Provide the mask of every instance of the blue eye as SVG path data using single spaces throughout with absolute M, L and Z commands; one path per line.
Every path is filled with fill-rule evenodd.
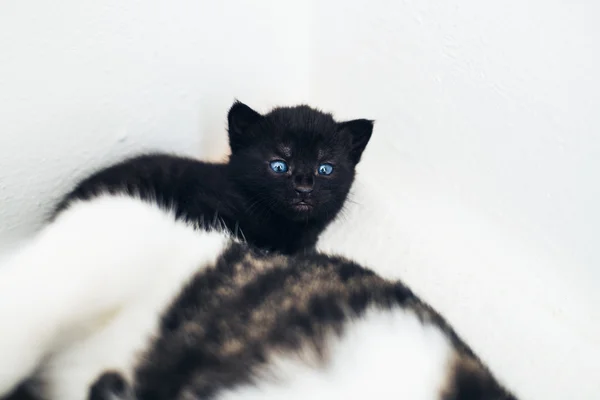
M 288 171 L 288 166 L 286 162 L 279 160 L 275 161 L 271 161 L 270 164 L 270 168 L 276 173 L 284 173 Z
M 318 173 L 321 175 L 330 175 L 333 171 L 333 165 L 326 163 L 322 164 L 318 167 Z

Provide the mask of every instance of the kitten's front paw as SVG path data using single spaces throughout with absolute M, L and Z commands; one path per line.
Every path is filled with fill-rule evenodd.
M 123 375 L 118 372 L 112 371 L 106 371 L 91 385 L 87 400 L 134 400 L 133 392 L 132 389 L 123 376 Z

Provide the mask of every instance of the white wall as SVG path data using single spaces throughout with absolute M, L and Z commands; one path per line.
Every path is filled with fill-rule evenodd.
M 351 255 L 392 276 L 400 276 L 447 316 L 500 375 L 526 399 L 600 399 L 600 334 L 597 287 L 600 282 L 600 248 L 595 245 L 600 232 L 599 187 L 600 116 L 593 112 L 600 95 L 599 60 L 599 3 L 589 0 L 573 3 L 540 0 L 488 2 L 474 0 L 362 1 L 165 1 L 4 0 L 0 6 L 0 249 L 34 233 L 51 203 L 78 178 L 99 165 L 144 149 L 164 149 L 217 158 L 225 152 L 225 112 L 235 96 L 261 109 L 308 100 L 345 118 L 376 118 L 376 130 L 361 167 L 360 180 L 347 213 L 324 237 L 323 248 Z
M 374 137 L 362 166 L 364 189 L 354 197 L 361 206 L 345 225 L 330 232 L 327 249 L 341 248 L 350 236 L 365 245 L 345 247 L 345 252 L 404 278 L 439 309 L 443 311 L 481 355 L 526 399 L 600 399 L 600 242 L 600 113 L 600 3 L 593 1 L 508 0 L 496 2 L 473 0 L 365 1 L 324 2 L 313 10 L 312 27 L 311 100 L 346 116 L 363 116 L 377 119 Z M 383 201 L 391 207 L 382 211 Z

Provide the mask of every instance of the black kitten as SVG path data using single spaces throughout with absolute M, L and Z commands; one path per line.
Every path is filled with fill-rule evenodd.
M 319 235 L 341 210 L 347 197 L 355 175 L 355 168 L 372 134 L 373 121 L 361 119 L 338 123 L 330 115 L 306 106 L 276 108 L 263 116 L 241 102 L 235 102 L 229 111 L 228 118 L 231 155 L 228 164 L 207 163 L 188 158 L 164 154 L 145 155 L 130 159 L 97 172 L 83 181 L 61 201 L 55 212 L 54 217 L 75 200 L 89 199 L 105 192 L 139 196 L 143 199 L 173 209 L 177 217 L 195 223 L 201 228 L 225 227 L 233 233 L 241 236 L 251 244 L 267 250 L 291 253 L 314 247 Z

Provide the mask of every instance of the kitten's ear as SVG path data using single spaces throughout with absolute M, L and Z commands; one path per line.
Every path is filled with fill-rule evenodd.
M 228 112 L 228 122 L 229 142 L 232 153 L 243 147 L 249 143 L 251 138 L 247 136 L 247 129 L 261 119 L 262 115 L 258 113 L 246 105 L 236 100 Z
M 365 119 L 359 119 L 338 123 L 338 131 L 345 131 L 350 133 L 352 139 L 351 156 L 352 161 L 356 164 L 360 161 L 362 154 L 370 139 L 373 131 L 374 121 Z

